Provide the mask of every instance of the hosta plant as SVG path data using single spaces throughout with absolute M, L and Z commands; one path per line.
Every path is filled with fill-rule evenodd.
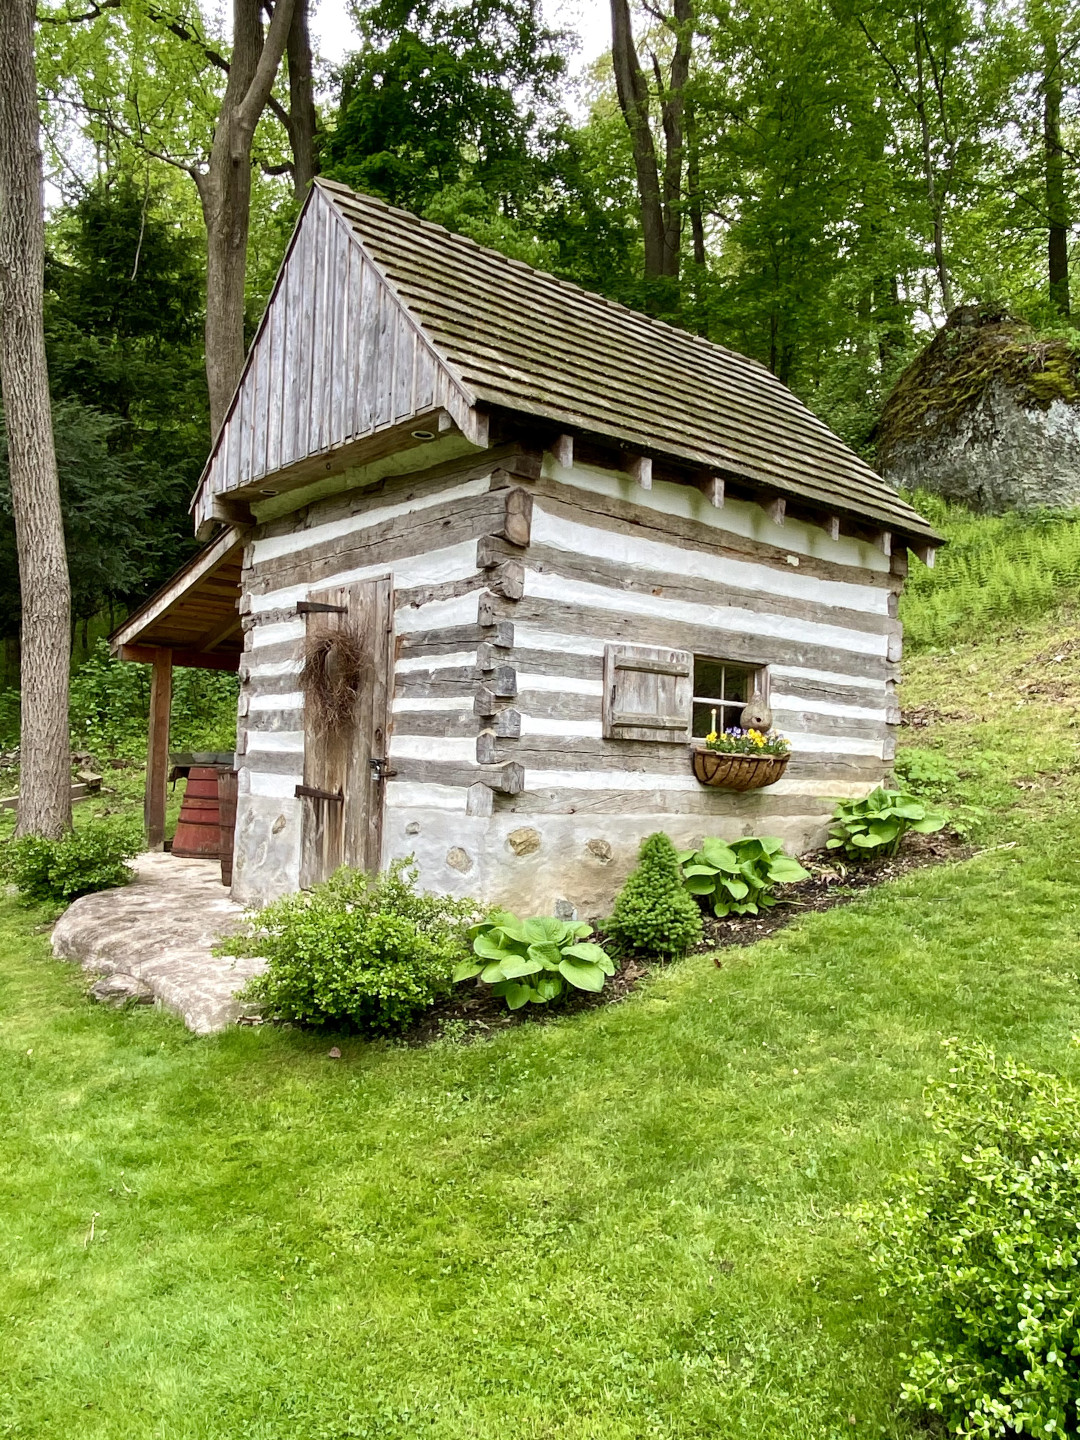
M 700 849 L 681 852 L 679 856 L 684 886 L 689 893 L 708 905 L 718 917 L 759 913 L 760 908 L 775 905 L 774 887 L 779 884 L 794 883 L 808 878 L 808 873 L 799 862 L 783 853 L 783 842 L 773 837 L 747 837 L 727 842 L 714 837 L 703 839 Z
M 908 792 L 888 790 L 880 786 L 864 799 L 837 802 L 826 848 L 842 851 L 851 860 L 894 857 L 906 832 L 933 833 L 942 829 L 948 821 L 947 812 L 931 805 Z
M 545 1004 L 562 997 L 567 984 L 582 991 L 599 992 L 616 968 L 602 947 L 587 938 L 594 932 L 588 923 L 541 917 L 521 919 L 510 912 L 498 909 L 468 932 L 472 940 L 473 955 L 456 966 L 453 979 L 463 981 L 477 976 L 515 1011 L 528 1003 Z

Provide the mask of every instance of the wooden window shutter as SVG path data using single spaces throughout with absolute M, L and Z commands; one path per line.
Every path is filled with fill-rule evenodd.
M 603 734 L 608 738 L 687 744 L 689 740 L 693 686 L 693 658 L 690 652 L 663 648 L 631 645 L 609 645 L 605 649 L 604 672 Z

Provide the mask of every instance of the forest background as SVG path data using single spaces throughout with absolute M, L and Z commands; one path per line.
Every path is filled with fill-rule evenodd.
M 244 339 L 254 333 L 313 169 L 379 196 L 567 279 L 760 359 L 855 448 L 872 460 L 880 406 L 895 380 L 959 303 L 1004 309 L 1080 347 L 1069 316 L 1080 133 L 1080 15 L 1060 0 L 646 0 L 610 0 L 612 49 L 571 82 L 576 39 L 529 0 L 354 0 L 355 50 L 334 66 L 311 54 L 304 8 L 251 143 L 251 200 L 243 288 Z M 76 658 L 195 550 L 188 504 L 210 444 L 211 417 L 204 349 L 208 231 L 205 175 L 234 62 L 237 18 L 184 0 L 66 0 L 38 8 L 37 53 L 48 192 L 46 332 L 72 591 Z M 2 430 L 0 434 L 0 684 L 18 675 L 19 593 Z M 252 9 L 261 35 L 274 10 L 267 2 Z

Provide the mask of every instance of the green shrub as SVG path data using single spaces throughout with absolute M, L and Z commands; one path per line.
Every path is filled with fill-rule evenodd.
M 928 749 L 913 748 L 900 751 L 895 762 L 895 773 L 912 794 L 937 798 L 954 789 L 959 781 L 958 773 L 942 752 Z
M 883 1290 L 909 1320 L 911 1337 L 903 1396 L 908 1405 L 941 1417 L 951 1435 L 970 1437 L 1076 1435 L 1080 1424 L 1080 1093 L 1055 1077 L 1039 1073 L 977 1047 L 960 1048 L 950 1078 L 927 1092 L 935 1142 L 917 1173 L 905 1177 L 898 1197 L 873 1215 L 873 1256 Z
M 265 973 L 249 982 L 243 994 L 278 1018 L 318 1025 L 347 1023 L 368 1034 L 401 1031 L 450 989 L 454 966 L 467 952 L 465 928 L 476 912 L 475 902 L 416 892 L 417 866 L 411 860 L 395 862 L 385 874 L 376 876 L 345 869 L 311 890 L 282 898 L 254 915 L 248 933 L 229 937 L 218 946 L 221 953 L 262 956 L 268 964 Z
M 88 659 L 72 673 L 69 710 L 72 745 L 98 755 L 142 757 L 146 753 L 151 666 L 116 660 L 101 639 Z M 238 678 L 233 673 L 184 667 L 174 670 L 170 743 L 173 750 L 229 751 L 235 747 Z
M 799 862 L 783 853 L 783 841 L 773 837 L 747 837 L 727 842 L 714 837 L 706 837 L 699 850 L 689 850 L 678 854 L 685 888 L 690 895 L 711 906 L 716 916 L 759 914 L 759 907 L 770 907 L 777 903 L 773 893 L 775 886 L 784 883 L 794 883 L 809 878 L 809 874 Z
M 933 808 L 909 792 L 889 790 L 880 786 L 864 799 L 841 801 L 835 807 L 827 845 L 827 849 L 840 849 L 850 860 L 895 857 L 906 832 L 933 833 L 942 829 L 947 822 L 947 812 Z
M 70 901 L 84 894 L 124 885 L 133 878 L 133 872 L 126 862 L 139 853 L 143 844 L 142 828 L 132 821 L 93 821 L 57 840 L 28 835 L 5 843 L 0 863 L 5 879 L 14 884 L 26 902 Z
M 497 910 L 469 931 L 474 954 L 458 964 L 453 975 L 455 982 L 477 977 L 492 987 L 493 993 L 505 998 L 509 1009 L 518 1009 L 527 1003 L 548 1004 L 564 994 L 566 983 L 582 991 L 599 992 L 616 968 L 601 946 L 588 940 L 594 929 L 585 922 L 564 921 L 548 917 L 521 919 L 507 911 Z
M 684 888 L 677 854 L 669 837 L 661 831 L 643 839 L 639 853 L 639 864 L 626 881 L 615 902 L 612 916 L 604 925 L 605 932 L 624 949 L 664 957 L 681 957 L 702 939 L 703 923 L 699 907 Z

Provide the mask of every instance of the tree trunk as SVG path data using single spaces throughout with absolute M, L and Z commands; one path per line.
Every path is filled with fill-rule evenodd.
M 315 142 L 317 121 L 312 76 L 312 57 L 309 29 L 309 0 L 296 0 L 287 42 L 287 61 L 290 97 L 288 131 L 293 157 L 293 181 L 295 198 L 302 203 L 318 170 Z
M 71 825 L 68 715 L 70 587 L 53 437 L 43 322 L 44 254 L 43 185 L 34 48 L 34 0 L 0 0 L 0 379 L 8 434 L 10 482 L 21 590 L 21 770 L 17 833 L 59 838 Z
M 657 77 L 661 93 L 661 112 L 665 141 L 663 175 L 664 275 L 677 280 L 679 276 L 682 226 L 682 186 L 684 163 L 684 119 L 685 91 L 689 73 L 692 37 L 692 17 L 691 0 L 674 0 L 675 47 L 671 63 L 669 84 L 665 87 L 657 64 Z
M 1062 76 L 1058 35 L 1051 28 L 1044 38 L 1044 112 L 1043 117 L 1046 205 L 1048 224 L 1048 286 L 1051 303 L 1062 318 L 1070 315 L 1070 294 L 1067 247 L 1069 223 L 1069 210 L 1066 184 L 1065 161 L 1061 135 Z
M 685 107 L 685 122 L 687 145 L 687 184 L 692 240 L 693 258 L 696 266 L 704 268 L 706 262 L 706 252 L 700 174 L 700 151 L 696 112 L 692 102 L 688 100 Z
M 268 100 L 291 26 L 295 0 L 279 0 L 264 38 L 259 0 L 233 0 L 233 47 L 225 93 L 206 172 L 195 172 L 207 233 L 206 368 L 210 402 L 212 435 L 216 436 L 224 420 L 243 369 L 245 351 L 243 330 L 247 247 L 250 222 L 251 154 L 255 128 Z
M 665 230 L 657 156 L 650 124 L 648 87 L 634 44 L 628 0 L 611 0 L 612 32 L 612 58 L 619 104 L 631 138 L 639 203 L 641 207 L 646 279 L 657 279 L 665 276 Z
M 933 159 L 931 133 L 926 106 L 925 76 L 921 35 L 917 34 L 915 44 L 917 82 L 916 107 L 920 128 L 923 155 L 924 177 L 932 222 L 934 263 L 942 294 L 942 300 L 946 316 L 953 311 L 953 295 L 950 276 L 945 262 L 944 239 L 943 199 L 939 192 Z

